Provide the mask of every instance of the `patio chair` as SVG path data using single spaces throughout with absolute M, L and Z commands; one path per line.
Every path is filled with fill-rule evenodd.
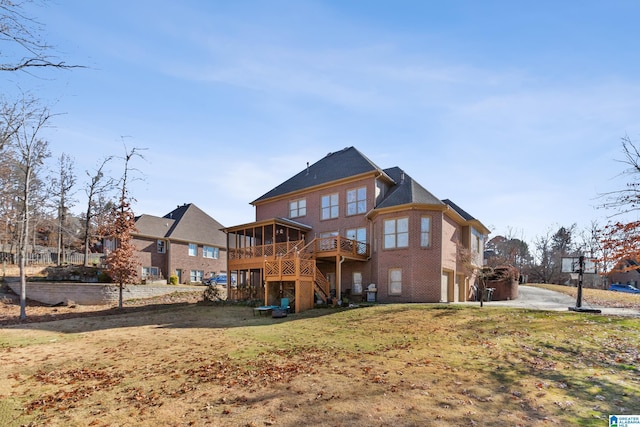
M 280 308 L 288 313 L 290 309 L 289 298 L 281 298 Z

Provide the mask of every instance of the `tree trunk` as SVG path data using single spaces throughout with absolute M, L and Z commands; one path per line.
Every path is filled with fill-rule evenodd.
M 118 308 L 121 309 L 123 308 L 123 284 L 122 281 L 119 285 L 119 297 Z
M 21 248 L 19 259 L 19 266 L 21 283 L 20 294 L 20 320 L 26 320 L 26 281 L 25 260 L 26 254 L 24 248 Z

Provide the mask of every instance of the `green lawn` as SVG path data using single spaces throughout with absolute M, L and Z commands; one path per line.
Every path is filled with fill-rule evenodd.
M 0 330 L 0 361 L 3 367 L 3 379 L 0 383 L 0 421 L 2 425 L 101 426 L 270 426 L 425 426 L 489 426 L 608 425 L 609 414 L 640 414 L 640 325 L 639 320 L 569 312 L 547 312 L 491 307 L 416 304 L 412 305 L 384 305 L 352 309 L 318 309 L 280 319 L 254 317 L 250 308 L 194 305 L 167 310 L 8 327 Z

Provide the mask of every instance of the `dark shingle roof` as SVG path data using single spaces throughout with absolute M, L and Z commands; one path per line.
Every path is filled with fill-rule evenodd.
M 476 219 L 457 205 L 450 200 L 448 199 L 444 199 L 443 202 L 449 206 L 455 211 L 463 218 L 468 221 L 471 221 Z
M 391 185 L 388 192 L 375 208 L 376 209 L 413 204 L 449 206 L 465 220 L 469 221 L 476 220 L 470 215 L 448 199 L 441 200 L 435 196 L 415 181 L 399 167 L 393 167 L 384 170 L 380 168 L 354 147 L 348 147 L 339 151 L 330 153 L 325 157 L 255 200 L 251 204 L 320 185 L 369 172 L 377 172 L 386 177 Z
M 359 151 L 353 147 L 348 147 L 344 149 L 336 152 L 330 153 L 322 159 L 302 171 L 252 202 L 252 204 L 257 202 L 326 183 L 372 171 L 382 171 L 379 167 L 370 160 Z
M 413 203 L 433 205 L 441 205 L 444 203 L 415 181 L 408 175 L 398 167 L 384 169 L 384 172 L 396 182 L 396 185 L 391 188 L 389 192 L 376 208 L 383 208 Z
M 136 219 L 136 226 L 139 234 L 151 237 L 173 239 L 188 242 L 208 244 L 221 247 L 226 247 L 226 235 L 220 230 L 224 227 L 217 221 L 193 204 L 187 204 L 179 206 L 174 210 L 161 218 L 149 215 L 142 215 Z
M 162 238 L 166 237 L 168 232 L 174 224 L 175 220 L 170 220 L 163 218 L 145 214 L 144 214 L 136 218 L 135 226 L 137 230 L 137 234 L 152 237 Z

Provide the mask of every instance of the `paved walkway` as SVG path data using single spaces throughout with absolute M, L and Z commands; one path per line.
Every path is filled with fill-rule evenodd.
M 533 309 L 559 311 L 569 311 L 569 307 L 576 307 L 576 299 L 570 296 L 557 292 L 541 288 L 523 285 L 519 285 L 519 296 L 516 300 L 502 301 L 493 301 L 484 303 L 488 306 L 503 306 Z M 623 316 L 640 317 L 640 308 L 636 309 L 603 307 L 590 305 L 583 300 L 582 304 L 582 308 L 590 309 L 593 308 L 601 310 L 603 315 L 614 315 Z

